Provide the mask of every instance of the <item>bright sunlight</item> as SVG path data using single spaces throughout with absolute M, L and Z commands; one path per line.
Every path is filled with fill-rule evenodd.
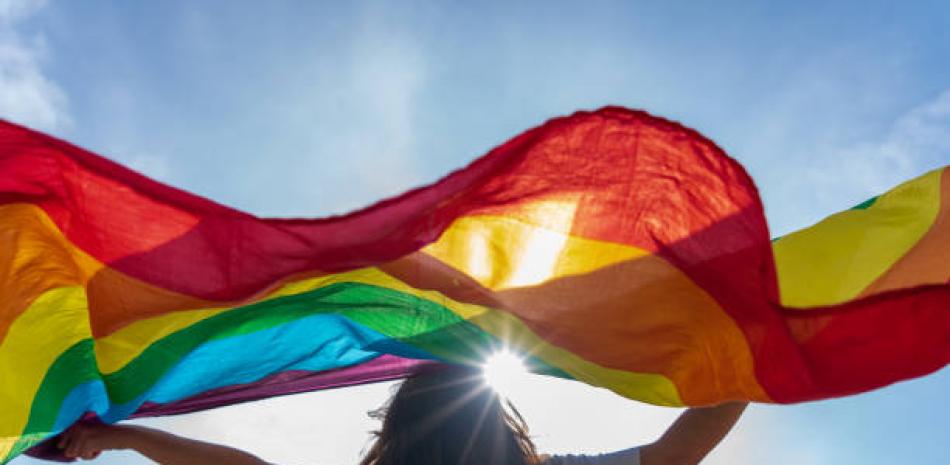
M 519 382 L 523 381 L 527 371 L 522 359 L 516 354 L 507 349 L 502 349 L 492 354 L 488 358 L 483 366 L 483 372 L 486 383 L 496 391 L 504 395 L 509 395 Z

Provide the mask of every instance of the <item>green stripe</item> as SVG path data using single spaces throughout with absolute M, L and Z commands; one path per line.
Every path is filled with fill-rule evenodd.
M 869 208 L 874 205 L 880 196 L 875 196 L 864 201 L 852 207 L 847 210 L 865 210 Z M 783 238 L 785 236 L 779 236 L 770 240 L 773 244 Z
M 336 313 L 366 327 L 398 340 L 440 330 L 464 321 L 446 308 L 431 301 L 390 289 L 361 283 L 337 283 L 296 295 L 286 296 L 241 307 L 205 319 L 155 342 L 123 368 L 104 377 L 110 399 L 115 403 L 124 403 L 134 400 L 154 384 L 183 357 L 204 343 L 212 340 L 238 336 L 270 328 L 312 315 Z M 428 347 L 416 346 L 426 351 Z M 432 347 L 438 351 L 441 347 Z
M 80 341 L 61 354 L 49 368 L 34 398 L 24 432 L 18 439 L 10 452 L 0 463 L 5 463 L 21 453 L 46 439 L 56 420 L 61 404 L 70 391 L 81 384 L 95 380 L 99 375 L 94 357 L 92 338 Z
M 875 196 L 864 201 L 850 208 L 849 210 L 865 210 L 869 208 L 877 202 L 879 196 Z M 785 236 L 779 236 L 772 239 L 771 238 L 771 242 L 774 243 L 779 240 Z
M 851 208 L 851 210 L 864 210 L 869 208 L 870 207 L 878 200 L 879 196 L 875 196 Z
M 474 325 L 462 319 L 447 308 L 432 301 L 387 288 L 360 283 L 336 283 L 331 285 L 296 295 L 286 296 L 236 308 L 201 321 L 156 341 L 122 369 L 103 378 L 112 403 L 120 404 L 134 400 L 151 387 L 184 356 L 209 341 L 253 333 L 317 314 L 337 313 L 357 323 L 446 360 L 455 361 L 470 361 L 497 344 L 494 338 Z M 5 463 L 29 448 L 47 438 L 54 425 L 61 405 L 67 395 L 77 386 L 100 377 L 94 357 L 93 339 L 86 339 L 73 346 L 58 357 L 47 372 L 34 398 L 27 424 L 11 452 L 0 463 Z

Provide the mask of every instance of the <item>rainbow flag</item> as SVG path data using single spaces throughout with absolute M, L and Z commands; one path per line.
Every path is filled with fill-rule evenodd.
M 610 107 L 555 119 L 518 136 L 438 182 L 344 216 L 320 219 L 257 218 L 152 180 L 70 144 L 10 123 L 0 123 L 0 412 L 0 461 L 6 462 L 89 414 L 111 423 L 128 417 L 176 414 L 265 397 L 402 377 L 423 363 L 473 363 L 500 346 L 525 354 L 533 370 L 608 388 L 630 398 L 661 405 L 707 405 L 733 399 L 786 403 L 857 393 L 941 369 L 950 357 L 950 167 L 938 169 L 806 229 L 771 242 L 757 189 L 741 166 L 699 133 L 643 112 Z

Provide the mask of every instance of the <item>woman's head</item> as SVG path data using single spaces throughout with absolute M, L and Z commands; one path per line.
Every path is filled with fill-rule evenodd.
M 528 436 L 525 423 L 513 406 L 499 397 L 484 381 L 480 371 L 465 367 L 451 366 L 419 374 L 404 381 L 386 405 L 373 414 L 382 420 L 382 427 L 361 465 L 527 465 L 537 463 L 536 451 Z

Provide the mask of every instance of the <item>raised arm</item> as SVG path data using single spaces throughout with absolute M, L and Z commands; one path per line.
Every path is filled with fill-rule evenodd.
M 67 457 L 90 460 L 98 456 L 101 451 L 127 449 L 134 450 L 162 465 L 268 465 L 267 463 L 248 453 L 229 447 L 183 438 L 166 432 L 139 426 L 117 425 L 76 425 L 65 432 L 61 437 L 57 446 L 62 449 Z
M 734 402 L 712 407 L 690 409 L 683 413 L 657 441 L 640 449 L 641 465 L 694 465 L 699 463 L 724 437 L 732 428 L 748 404 L 744 402 Z

